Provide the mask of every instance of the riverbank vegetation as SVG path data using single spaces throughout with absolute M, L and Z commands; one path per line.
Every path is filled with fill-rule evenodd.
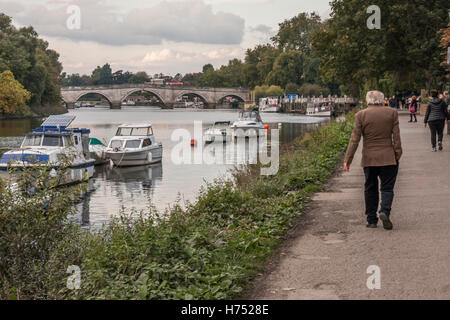
M 240 296 L 253 276 L 259 272 L 285 236 L 288 229 L 300 220 L 311 193 L 320 190 L 340 161 L 352 130 L 352 119 L 342 122 L 334 122 L 295 140 L 281 154 L 279 174 L 263 178 L 257 165 L 235 172 L 233 180 L 213 182 L 203 189 L 195 202 L 185 206 L 175 205 L 163 213 L 152 210 L 138 214 L 129 209 L 100 231 L 86 232 L 68 221 L 72 210 L 66 193 L 39 187 L 35 196 L 25 196 L 26 201 L 10 190 L 4 180 L 0 185 L 0 253 L 3 258 L 0 265 L 0 299 L 228 299 Z M 67 289 L 66 282 L 73 275 L 66 273 L 68 266 L 78 266 L 81 271 L 81 287 L 77 290 Z M 35 187 L 29 183 L 37 179 L 24 178 L 24 191 Z M 37 177 L 39 181 L 47 181 L 45 172 Z M 36 204 L 29 206 L 31 200 Z
M 13 76 L 23 87 L 30 94 L 27 106 L 23 105 L 20 93 L 17 97 L 19 99 L 10 99 L 0 91 L 0 101 L 5 104 L 2 105 L 3 116 L 18 116 L 31 114 L 30 106 L 35 108 L 61 105 L 60 86 L 61 82 L 60 75 L 63 67 L 59 61 L 59 54 L 55 51 L 48 48 L 49 46 L 47 42 L 41 39 L 32 27 L 23 27 L 18 29 L 13 25 L 10 17 L 0 13 L 0 73 L 5 72 L 10 72 Z

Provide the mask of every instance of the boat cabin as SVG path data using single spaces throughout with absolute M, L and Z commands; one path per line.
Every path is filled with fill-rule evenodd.
M 239 115 L 239 121 L 247 121 L 262 122 L 262 120 L 258 111 L 241 111 Z
M 151 124 L 126 124 L 118 127 L 116 134 L 111 140 L 108 147 L 112 149 L 140 149 L 148 147 L 156 144 Z

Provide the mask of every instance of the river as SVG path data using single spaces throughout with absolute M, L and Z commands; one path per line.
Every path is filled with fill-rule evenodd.
M 133 209 L 138 211 L 147 209 L 151 204 L 159 210 L 163 210 L 177 201 L 194 201 L 200 189 L 207 182 L 212 182 L 215 178 L 228 177 L 230 169 L 234 168 L 235 164 L 175 164 L 171 157 L 172 149 L 181 142 L 171 140 L 173 131 L 182 128 L 194 133 L 194 121 L 202 121 L 204 130 L 216 121 L 235 121 L 238 117 L 238 110 L 192 110 L 186 109 L 166 110 L 150 107 L 124 107 L 120 110 L 111 110 L 105 107 L 83 108 L 69 111 L 77 117 L 71 126 L 90 128 L 91 136 L 107 142 L 115 133 L 118 125 L 125 123 L 133 123 L 148 122 L 152 123 L 156 140 L 162 142 L 164 150 L 162 163 L 152 166 L 124 168 L 112 168 L 108 165 L 97 167 L 94 177 L 90 182 L 90 191 L 77 206 L 78 219 L 83 226 L 96 228 L 109 221 L 111 216 L 119 214 L 122 209 L 128 212 Z M 288 143 L 296 137 L 314 129 L 326 120 L 290 114 L 276 114 L 262 113 L 262 120 L 272 128 L 280 128 L 280 144 Z M 25 119 L 23 120 L 0 120 L 0 140 L 20 136 L 39 126 L 42 121 L 37 119 Z

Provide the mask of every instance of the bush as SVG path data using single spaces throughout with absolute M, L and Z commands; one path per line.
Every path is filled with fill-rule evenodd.
M 80 256 L 79 227 L 74 225 L 67 218 L 72 212 L 73 199 L 80 193 L 80 188 L 62 189 L 55 188 L 55 183 L 50 173 L 52 168 L 44 168 L 38 171 L 28 169 L 22 172 L 15 172 L 16 181 L 0 179 L 0 299 L 47 299 L 64 298 L 58 293 L 65 285 L 66 272 L 68 265 L 79 264 Z M 59 175 L 64 175 L 64 169 Z

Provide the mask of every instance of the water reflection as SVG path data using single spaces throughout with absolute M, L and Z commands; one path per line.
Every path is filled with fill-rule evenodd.
M 84 228 L 98 228 L 109 221 L 111 216 L 119 214 L 119 208 L 130 209 L 132 208 L 137 211 L 145 210 L 149 208 L 153 203 L 154 190 L 158 182 L 162 180 L 163 171 L 162 164 L 154 164 L 156 165 L 124 168 L 111 167 L 108 165 L 97 167 L 95 171 L 94 178 L 89 181 L 88 191 L 84 193 L 81 200 L 76 206 L 76 218 Z

